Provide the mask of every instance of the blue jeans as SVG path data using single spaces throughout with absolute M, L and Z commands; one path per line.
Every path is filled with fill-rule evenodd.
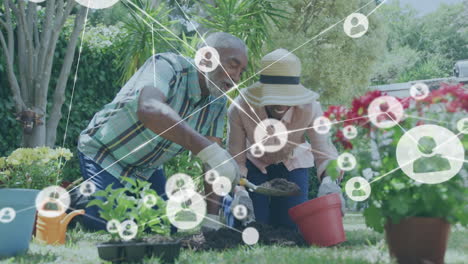
M 259 185 L 275 178 L 285 178 L 289 181 L 296 183 L 300 187 L 301 191 L 300 195 L 287 197 L 272 197 L 255 193 L 250 193 L 254 208 L 256 220 L 258 222 L 274 226 L 292 229 L 297 229 L 296 225 L 290 218 L 288 212 L 289 209 L 304 202 L 308 201 L 309 183 L 309 174 L 307 168 L 301 168 L 290 171 L 281 163 L 268 166 L 267 168 L 267 174 L 263 174 L 254 164 L 247 160 L 246 164 L 248 171 L 247 179 L 255 185 Z
M 123 188 L 124 186 L 119 180 L 103 169 L 100 165 L 96 164 L 93 160 L 78 152 L 78 156 L 80 165 L 80 169 L 84 180 L 90 179 L 90 180 L 96 187 L 96 191 L 103 190 L 111 184 L 113 184 L 112 189 Z M 97 206 L 85 207 L 89 201 L 82 196 L 80 197 L 84 200 L 78 202 L 77 208 L 84 208 L 86 212 L 83 219 L 83 223 L 86 228 L 92 230 L 106 230 L 106 221 L 99 216 L 99 209 Z M 166 178 L 162 169 L 157 169 L 148 180 L 151 184 L 151 189 L 155 190 L 160 197 L 167 201 L 167 197 L 165 194 L 165 190 Z M 104 197 L 91 197 L 87 199 L 100 199 L 105 201 Z

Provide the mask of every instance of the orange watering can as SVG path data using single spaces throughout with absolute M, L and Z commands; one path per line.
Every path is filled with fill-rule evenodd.
M 75 210 L 68 214 L 64 213 L 56 217 L 49 217 L 41 216 L 39 213 L 37 217 L 36 228 L 36 239 L 37 239 L 48 244 L 65 244 L 66 233 L 68 224 L 76 215 L 82 215 L 86 212 L 83 210 Z

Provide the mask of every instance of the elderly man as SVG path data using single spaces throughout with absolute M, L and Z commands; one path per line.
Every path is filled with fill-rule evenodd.
M 239 81 L 248 61 L 247 49 L 243 41 L 227 33 L 213 33 L 207 37 L 204 45 L 214 48 L 219 54 L 219 61 L 222 66 L 205 74 L 196 67 L 192 59 L 170 53 L 156 54 L 145 63 L 124 86 L 113 100 L 94 116 L 87 128 L 80 134 L 78 146 L 81 170 L 84 179 L 93 183 L 99 191 L 113 183 L 113 189 L 123 187 L 120 177 L 133 177 L 149 181 L 153 189 L 165 199 L 165 178 L 161 165 L 185 149 L 189 150 L 200 158 L 208 168 L 216 168 L 219 174 L 228 177 L 233 184 L 237 183 L 239 175 L 238 167 L 226 150 L 220 147 L 225 122 L 226 100 L 222 95 Z M 219 228 L 218 205 L 210 201 L 221 199 L 212 193 L 207 200 L 207 212 L 212 221 L 204 221 L 203 226 L 209 229 Z M 91 229 L 105 229 L 105 222 L 100 220 L 97 206 L 86 208 L 87 217 L 83 218 L 85 226 Z M 211 193 L 211 185 L 205 184 L 205 192 Z
M 301 189 L 301 194 L 297 196 L 285 197 L 270 197 L 255 193 L 250 194 L 253 206 L 247 206 L 250 214 L 247 219 L 282 227 L 294 229 L 297 227 L 288 216 L 289 209 L 308 200 L 309 184 L 309 168 L 315 167 L 321 184 L 319 188 L 319 196 L 331 193 L 341 193 L 340 187 L 326 175 L 326 167 L 330 160 L 336 159 L 337 152 L 328 135 L 320 133 L 313 128 L 315 119 L 323 115 L 317 94 L 307 89 L 300 84 L 301 65 L 300 61 L 296 56 L 284 49 L 279 49 L 267 55 L 262 60 L 262 70 L 260 81 L 242 91 L 243 95 L 235 99 L 238 104 L 245 112 L 231 106 L 228 111 L 229 126 L 228 139 L 228 149 L 240 167 L 241 175 L 254 184 L 258 185 L 275 178 L 284 178 L 297 184 Z M 228 223 L 232 224 L 232 218 L 226 208 L 232 208 L 238 204 L 248 204 L 249 194 L 239 186 L 231 205 L 224 208 Z M 246 118 L 246 114 L 259 117 L 262 121 L 256 122 L 250 118 Z

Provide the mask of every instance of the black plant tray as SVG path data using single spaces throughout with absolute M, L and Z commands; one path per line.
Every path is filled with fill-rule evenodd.
M 156 243 L 152 242 L 122 242 L 118 243 L 114 242 L 104 243 L 97 245 L 99 256 L 101 259 L 115 263 L 128 262 L 141 262 L 146 257 L 158 257 L 162 262 L 168 264 L 173 263 L 178 257 L 180 253 L 181 244 L 179 240 L 174 242 L 160 242 Z

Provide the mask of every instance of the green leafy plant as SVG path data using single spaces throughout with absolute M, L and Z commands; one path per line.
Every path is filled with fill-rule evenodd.
M 371 194 L 367 201 L 368 207 L 363 211 L 367 225 L 377 231 L 382 232 L 388 222 L 397 223 L 404 218 L 413 217 L 428 217 L 441 218 L 453 224 L 459 223 L 463 225 L 468 225 L 468 191 L 467 166 L 462 167 L 461 172 L 449 180 L 438 184 L 426 184 L 418 182 L 409 177 L 401 170 L 395 154 L 397 143 L 405 132 L 414 127 L 427 124 L 433 124 L 446 127 L 453 131 L 458 131 L 456 127 L 457 121 L 465 117 L 468 110 L 468 95 L 465 89 L 460 86 L 451 86 L 445 85 L 434 91 L 424 100 L 417 101 L 407 98 L 399 100 L 404 104 L 406 117 L 398 125 L 388 129 L 378 129 L 370 124 L 367 111 L 367 107 L 371 101 L 383 94 L 379 91 L 374 91 L 355 99 L 351 109 L 335 106 L 330 107 L 325 115 L 336 121 L 342 121 L 343 126 L 354 125 L 358 128 L 358 137 L 351 140 L 344 139 L 341 126 L 334 128 L 334 140 L 346 150 L 357 158 L 357 165 L 351 172 L 347 173 L 345 179 L 356 176 L 364 176 L 371 184 Z M 468 146 L 468 135 L 459 133 L 458 137 L 466 149 Z M 336 167 L 336 163 L 332 163 L 329 168 L 332 172 Z
M 121 223 L 126 220 L 133 220 L 138 226 L 138 230 L 134 240 L 141 240 L 147 231 L 162 235 L 168 235 L 170 232 L 170 223 L 165 213 L 166 203 L 154 190 L 150 188 L 151 183 L 144 181 L 125 177 L 121 179 L 126 183 L 130 183 L 130 187 L 126 188 L 119 188 L 113 189 L 111 184 L 104 190 L 97 191 L 94 195 L 96 197 L 102 197 L 105 201 L 98 199 L 94 199 L 88 203 L 87 207 L 94 206 L 100 207 L 100 217 L 107 221 L 116 220 Z M 154 196 L 156 199 L 155 207 L 148 207 L 143 200 L 148 195 Z M 121 239 L 118 233 L 111 233 L 113 241 L 117 241 Z
M 12 152 L 9 156 L 0 158 L 0 188 L 17 188 L 38 189 L 42 189 L 48 186 L 59 184 L 62 178 L 61 173 L 62 169 L 66 162 L 72 158 L 73 154 L 67 148 L 60 148 L 52 149 L 48 147 L 38 147 L 36 148 L 19 148 Z

